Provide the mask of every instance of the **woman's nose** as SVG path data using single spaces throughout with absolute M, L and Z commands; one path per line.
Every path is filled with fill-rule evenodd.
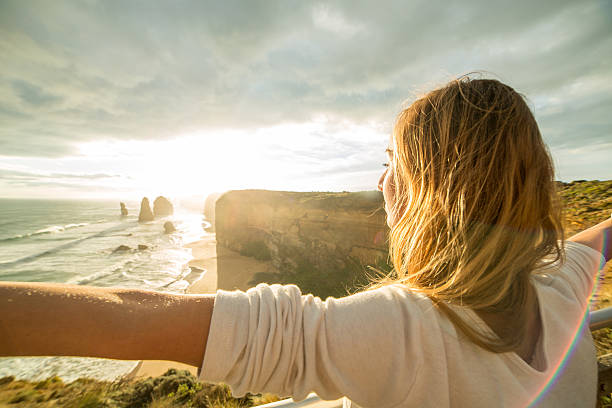
M 382 192 L 383 190 L 383 186 L 385 177 L 387 173 L 388 169 L 385 169 L 385 170 L 380 177 L 378 183 L 378 190 Z

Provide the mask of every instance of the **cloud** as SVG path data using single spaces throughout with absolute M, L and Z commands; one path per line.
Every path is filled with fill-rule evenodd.
M 16 93 L 21 99 L 25 103 L 35 106 L 41 106 L 56 103 L 62 100 L 61 96 L 51 94 L 37 86 L 21 80 L 13 80 L 11 84 L 13 87 Z
M 93 174 L 66 174 L 60 173 L 42 174 L 6 169 L 0 169 L 0 180 L 32 181 L 35 180 L 37 181 L 47 179 L 65 179 L 88 180 L 97 180 L 101 179 L 118 178 L 122 176 L 118 175 L 106 174 L 101 173 Z
M 254 133 L 283 123 L 306 124 L 323 117 L 334 123 L 368 127 L 374 122 L 380 129 L 372 135 L 387 134 L 402 102 L 461 73 L 480 69 L 492 72 L 529 97 L 546 141 L 554 148 L 569 148 L 589 144 L 604 146 L 612 130 L 612 119 L 608 113 L 612 107 L 612 29 L 610 7 L 605 1 L 552 1 L 500 3 L 475 0 L 458 3 L 423 1 L 344 1 L 329 3 L 290 1 L 185 1 L 152 3 L 144 1 L 28 2 L 13 0 L 0 3 L 0 98 L 0 153 L 17 157 L 62 157 L 79 155 L 79 144 L 96 141 L 165 140 L 200 130 L 211 136 L 228 129 Z M 290 133 L 268 156 L 295 155 L 318 162 L 317 174 L 332 168 L 350 173 L 378 165 L 379 159 L 366 160 L 374 143 L 352 144 L 350 138 L 337 129 L 320 137 L 330 139 L 326 149 L 293 146 L 300 143 Z M 350 165 L 329 166 L 331 157 L 348 155 L 363 158 Z
M 65 198 L 76 197 L 102 197 L 119 193 L 120 192 L 127 193 L 131 190 L 117 182 L 124 181 L 129 181 L 129 177 L 114 174 L 96 173 L 87 174 L 65 173 L 40 173 L 4 168 L 0 168 L 0 189 L 5 197 L 61 197 Z

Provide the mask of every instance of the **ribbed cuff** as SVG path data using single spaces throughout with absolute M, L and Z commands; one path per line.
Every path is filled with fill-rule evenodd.
M 210 328 L 203 361 L 198 377 L 202 381 L 219 382 L 224 381 L 235 362 L 232 353 L 235 349 L 235 342 L 240 338 L 237 332 L 242 312 L 246 311 L 248 319 L 249 302 L 245 293 L 238 291 L 231 291 L 218 290 L 216 294 Z

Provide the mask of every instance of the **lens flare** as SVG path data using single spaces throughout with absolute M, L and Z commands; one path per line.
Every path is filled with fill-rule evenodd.
M 549 390 L 553 389 L 558 379 L 565 369 L 575 350 L 578 342 L 584 330 L 588 330 L 589 320 L 589 306 L 601 286 L 601 282 L 604 276 L 604 271 L 605 261 L 603 256 L 601 256 L 597 275 L 594 281 L 590 296 L 585 303 L 579 320 L 573 336 L 568 343 L 561 355 L 562 357 L 558 362 L 548 378 L 540 388 L 533 399 L 528 405 L 528 407 L 534 407 L 538 405 L 547 394 Z M 607 244 L 610 239 L 609 234 L 604 234 L 604 239 L 603 248 L 607 248 Z

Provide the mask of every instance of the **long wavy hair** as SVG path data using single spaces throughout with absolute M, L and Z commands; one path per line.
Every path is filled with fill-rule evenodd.
M 426 295 L 447 316 L 457 329 L 478 345 L 494 353 L 516 350 L 526 334 L 529 299 L 534 295 L 529 279 L 534 270 L 563 258 L 563 232 L 554 179 L 553 164 L 534 117 L 523 97 L 509 86 L 492 79 L 474 79 L 464 76 L 426 94 L 399 114 L 392 134 L 392 166 L 395 188 L 395 203 L 390 210 L 398 215 L 390 233 L 390 256 L 393 266 L 393 272 L 374 283 L 371 288 L 398 282 L 413 291 Z M 518 328 L 503 338 L 483 332 L 466 321 L 455 311 L 453 306 L 467 307 L 477 312 L 511 315 Z

